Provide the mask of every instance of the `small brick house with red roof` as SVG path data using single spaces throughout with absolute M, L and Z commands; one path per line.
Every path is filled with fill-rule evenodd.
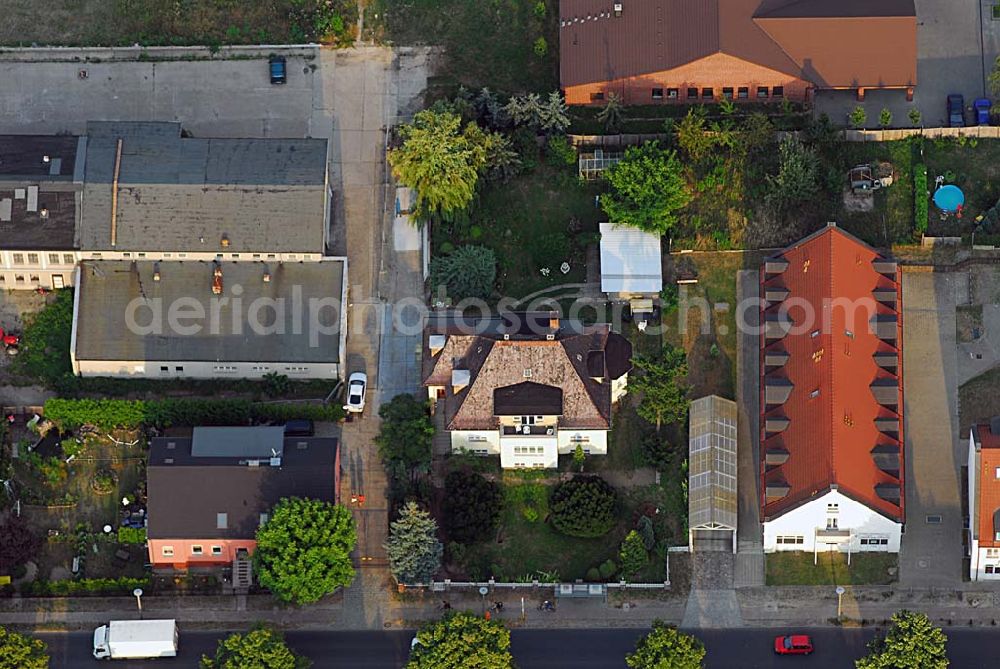
M 896 264 L 832 223 L 766 261 L 761 273 L 760 393 L 760 498 L 764 551 L 797 550 L 817 552 L 898 551 L 905 516 L 903 431 L 902 338 L 900 275 Z
M 968 495 L 970 516 L 969 529 L 970 567 L 970 580 L 1000 580 L 1000 417 L 995 417 L 987 424 L 973 425 L 970 431 L 968 467 Z

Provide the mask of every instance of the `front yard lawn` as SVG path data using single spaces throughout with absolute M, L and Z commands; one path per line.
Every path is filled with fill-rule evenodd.
M 767 586 L 784 585 L 886 585 L 896 581 L 898 554 L 880 552 L 856 553 L 851 556 L 851 563 L 848 567 L 846 553 L 832 552 L 818 552 L 817 565 L 813 565 L 813 554 L 799 551 L 782 551 L 765 555 Z

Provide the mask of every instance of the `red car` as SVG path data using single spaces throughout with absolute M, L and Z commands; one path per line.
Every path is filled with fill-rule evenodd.
M 787 655 L 807 655 L 812 653 L 814 648 L 812 644 L 811 639 L 808 635 L 787 635 L 776 637 L 774 643 L 774 650 L 776 654 Z

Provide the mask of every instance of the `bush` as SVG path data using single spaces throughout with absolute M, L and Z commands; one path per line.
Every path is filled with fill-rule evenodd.
M 548 50 L 547 42 L 544 37 L 538 37 L 535 41 L 533 47 L 534 54 L 539 57 L 543 57 L 547 54 Z
M 493 292 L 496 279 L 496 258 L 494 252 L 486 247 L 470 245 L 459 246 L 451 255 L 433 257 L 430 264 L 430 279 L 432 291 L 436 291 L 440 287 L 444 287 L 449 295 L 458 300 L 469 298 L 488 298 Z
M 118 544 L 133 545 L 139 545 L 147 543 L 147 532 L 146 528 L 118 527 L 117 538 Z
M 577 164 L 577 154 L 576 150 L 570 143 L 564 135 L 550 137 L 546 146 L 546 158 L 550 165 L 557 167 L 571 166 Z
M 51 386 L 67 375 L 73 375 L 70 354 L 74 294 L 72 289 L 64 289 L 56 292 L 54 301 L 29 319 L 23 332 L 19 353 L 14 364 L 19 371 L 38 379 L 47 386 Z
M 601 580 L 601 575 L 599 569 L 595 567 L 591 567 L 586 573 L 585 580 L 592 582 L 597 582 Z
M 630 579 L 634 578 L 645 568 L 649 561 L 649 557 L 642 538 L 637 531 L 632 530 L 627 535 L 621 545 L 619 556 L 621 560 L 623 574 Z
M 604 480 L 595 476 L 578 476 L 557 486 L 553 491 L 550 501 L 551 516 L 554 527 L 559 531 L 570 536 L 583 537 L 597 537 L 606 534 L 614 526 L 617 495 L 614 489 Z
M 920 163 L 915 166 L 914 177 L 914 196 L 915 218 L 915 227 L 917 232 L 922 234 L 927 231 L 928 225 L 929 193 L 928 190 L 927 169 L 926 165 Z
M 641 438 L 641 453 L 644 464 L 659 471 L 665 471 L 670 465 L 672 461 L 672 447 L 667 440 L 656 433 L 650 433 Z
M 445 480 L 445 495 L 443 506 L 445 532 L 451 540 L 463 543 L 471 543 L 485 539 L 493 533 L 501 510 L 503 499 L 499 486 L 476 473 L 461 471 L 455 471 L 448 474 Z
M 644 546 L 647 551 L 652 551 L 656 544 L 654 527 L 652 520 L 649 516 L 642 515 L 637 522 L 636 530 L 641 538 Z
M 618 569 L 617 565 L 613 560 L 609 559 L 600 565 L 598 569 L 600 577 L 605 580 L 612 578 L 616 574 Z

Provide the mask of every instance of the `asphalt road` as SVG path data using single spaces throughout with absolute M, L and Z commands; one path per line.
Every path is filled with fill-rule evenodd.
M 811 634 L 817 651 L 810 657 L 777 657 L 771 651 L 775 630 L 759 629 L 704 631 L 697 633 L 707 647 L 706 669 L 762 669 L 774 667 L 808 667 L 812 669 L 853 669 L 854 659 L 864 654 L 865 646 L 875 630 L 845 630 L 824 628 L 812 630 L 794 630 Z M 519 669 L 625 669 L 624 658 L 644 631 L 639 629 L 593 630 L 561 630 L 518 630 L 513 632 L 513 651 Z M 316 669 L 397 669 L 405 663 L 412 632 L 402 631 L 374 632 L 290 632 L 286 638 L 295 650 L 312 658 Z M 988 648 L 995 648 L 1000 638 L 1000 631 L 988 629 L 948 629 L 951 666 L 963 669 L 985 669 L 996 666 Z M 72 669 L 104 666 L 91 658 L 91 634 L 87 633 L 41 634 L 52 654 L 51 669 Z M 182 631 L 182 649 L 178 659 L 152 662 L 119 662 L 111 666 L 125 669 L 195 669 L 200 655 L 214 650 L 219 633 Z

